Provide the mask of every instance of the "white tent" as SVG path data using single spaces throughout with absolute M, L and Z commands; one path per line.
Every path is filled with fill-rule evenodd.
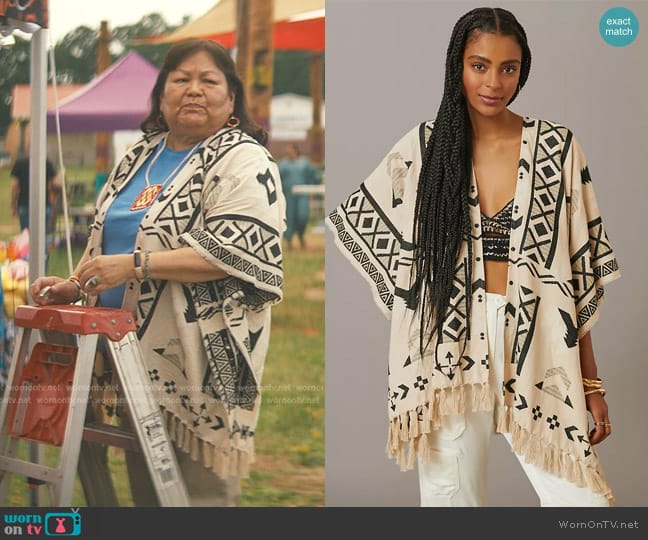
M 313 111 L 313 101 L 312 97 L 299 95 L 290 93 L 273 96 L 271 103 L 271 123 L 272 139 L 277 141 L 296 140 L 305 140 L 308 132 L 312 125 Z M 324 126 L 324 103 L 321 107 L 322 128 Z

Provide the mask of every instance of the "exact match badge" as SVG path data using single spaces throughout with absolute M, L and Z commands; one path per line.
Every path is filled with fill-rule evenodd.
M 600 34 L 604 41 L 610 45 L 617 47 L 621 47 L 629 45 L 636 39 L 639 28 L 638 18 L 630 9 L 623 7 L 615 7 L 606 11 L 602 16 L 600 20 L 599 27 Z

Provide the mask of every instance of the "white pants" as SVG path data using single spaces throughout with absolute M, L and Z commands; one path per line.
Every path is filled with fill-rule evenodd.
M 487 475 L 490 438 L 494 431 L 495 421 L 493 411 L 479 411 L 445 417 L 441 428 L 428 434 L 432 458 L 430 462 L 423 462 L 419 459 L 418 466 L 421 506 L 440 507 L 487 507 Z M 597 507 L 610 506 L 607 498 L 588 489 L 580 487 L 524 461 L 518 454 L 518 460 L 539 498 L 541 506 L 574 507 Z M 487 293 L 487 318 L 490 370 L 490 383 L 496 394 L 495 398 L 501 402 L 504 398 L 501 394 L 504 366 L 503 339 L 505 296 Z M 503 435 L 511 446 L 510 433 Z

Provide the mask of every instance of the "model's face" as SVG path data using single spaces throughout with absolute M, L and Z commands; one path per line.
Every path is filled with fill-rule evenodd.
M 470 111 L 484 116 L 493 117 L 503 112 L 518 87 L 522 57 L 521 47 L 513 37 L 496 34 L 477 32 L 468 41 L 464 50 L 463 67 L 463 90 Z
M 226 123 L 234 108 L 234 97 L 228 86 L 224 73 L 218 68 L 209 54 L 204 51 L 199 51 L 185 59 L 168 75 L 161 98 L 160 108 L 169 128 L 170 134 L 200 140 L 218 131 Z

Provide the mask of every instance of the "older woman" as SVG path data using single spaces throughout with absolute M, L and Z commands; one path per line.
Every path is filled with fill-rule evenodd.
M 86 292 L 91 304 L 132 310 L 136 317 L 139 337 L 154 391 L 168 420 L 168 425 L 193 505 L 232 504 L 231 497 L 218 497 L 224 486 L 219 478 L 245 476 L 253 457 L 254 432 L 260 406 L 260 382 L 269 341 L 271 305 L 282 299 L 282 264 L 281 239 L 284 228 L 285 205 L 276 164 L 263 145 L 266 134 L 248 119 L 243 89 L 231 59 L 221 45 L 201 40 L 190 40 L 173 46 L 168 52 L 151 95 L 151 112 L 142 124 L 144 135 L 117 164 L 100 194 L 86 249 L 71 278 L 41 277 L 32 284 L 31 293 L 36 302 L 43 304 L 75 302 Z M 148 480 L 132 476 L 140 468 L 129 465 L 135 504 L 156 504 L 145 485 Z M 49 293 L 41 299 L 38 292 L 49 285 Z

